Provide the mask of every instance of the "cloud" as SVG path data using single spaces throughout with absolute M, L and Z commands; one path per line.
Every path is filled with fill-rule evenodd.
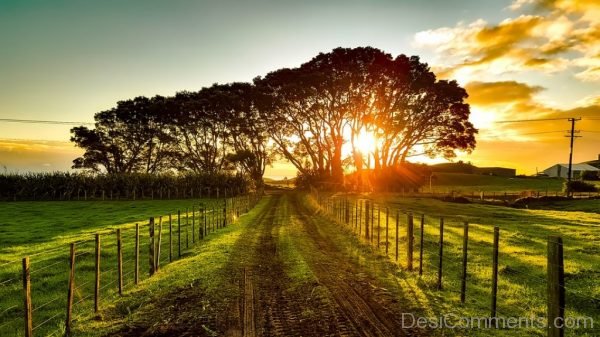
M 599 131 L 600 107 L 600 96 L 596 95 L 580 100 L 575 108 L 567 109 L 561 109 L 546 105 L 537 99 L 537 94 L 543 91 L 543 87 L 529 85 L 525 83 L 513 81 L 483 82 L 475 81 L 466 84 L 465 88 L 469 95 L 468 102 L 471 106 L 472 113 L 470 119 L 479 130 L 478 141 L 529 142 L 555 142 L 561 140 L 566 133 L 570 125 L 567 119 L 573 117 L 584 117 L 581 121 L 577 123 L 577 128 L 584 131 L 584 136 L 591 136 L 585 132 Z M 517 120 L 530 120 L 533 119 L 558 119 L 560 120 L 551 120 L 523 122 L 510 122 Z
M 481 19 L 469 23 L 459 22 L 455 27 L 444 27 L 418 32 L 414 37 L 414 43 L 416 47 L 432 49 L 438 54 L 439 60 L 443 65 L 441 75 L 446 77 L 453 76 L 460 81 L 475 77 L 481 73 L 500 75 L 507 73 L 530 70 L 546 73 L 553 73 L 571 68 L 575 69 L 575 77 L 582 81 L 600 81 L 600 1 L 579 0 L 575 1 L 539 0 L 516 0 L 509 8 L 521 11 L 528 9 L 529 13 L 522 13 L 515 17 L 506 19 L 496 24 L 491 24 Z
M 82 150 L 74 147 L 72 143 L 59 141 L 17 140 L 19 139 L 0 139 L 0 169 L 10 171 L 43 171 L 66 170 L 70 169 L 72 160 L 82 154 Z
M 534 95 L 545 88 L 538 86 L 531 86 L 524 83 L 513 81 L 489 82 L 479 82 L 477 81 L 468 83 L 465 88 L 469 94 L 468 102 L 471 104 L 481 106 L 485 106 L 509 103 L 528 102 L 532 100 Z
M 479 165 L 515 167 L 521 172 L 534 173 L 534 168 L 543 169 L 559 162 L 568 161 L 569 145 L 568 131 L 571 123 L 566 118 L 575 117 L 584 117 L 575 124 L 580 138 L 576 138 L 574 162 L 580 162 L 597 158 L 598 154 L 597 144 L 600 140 L 600 95 L 592 95 L 577 102 L 577 107 L 569 109 L 560 109 L 549 106 L 538 100 L 537 96 L 544 88 L 514 81 L 501 81 L 497 82 L 471 82 L 464 85 L 469 95 L 468 101 L 472 111 L 471 120 L 480 131 L 477 137 L 477 149 L 469 156 L 459 157 L 463 160 L 474 161 Z M 557 118 L 561 120 L 554 120 L 519 122 L 506 122 L 518 120 L 541 119 L 544 118 L 552 119 Z

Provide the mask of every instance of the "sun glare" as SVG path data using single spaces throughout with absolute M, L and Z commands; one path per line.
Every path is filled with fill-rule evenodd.
M 357 138 L 356 145 L 357 148 L 361 153 L 366 154 L 374 152 L 376 145 L 376 138 L 374 134 L 370 132 L 363 130 L 362 130 L 358 136 Z

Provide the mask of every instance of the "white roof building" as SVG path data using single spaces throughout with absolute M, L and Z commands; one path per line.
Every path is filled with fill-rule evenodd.
M 544 170 L 543 172 L 550 177 L 557 177 L 568 178 L 568 174 L 569 166 L 568 164 L 556 164 Z M 583 172 L 599 172 L 600 170 L 597 168 L 588 164 L 572 164 L 572 178 L 579 178 Z

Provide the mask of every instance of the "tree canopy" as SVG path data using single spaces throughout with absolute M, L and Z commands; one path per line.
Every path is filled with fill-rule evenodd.
M 328 53 L 322 53 L 296 68 L 285 68 L 274 71 L 249 83 L 216 84 L 196 92 L 184 91 L 170 97 L 141 97 L 117 103 L 115 108 L 96 114 L 95 128 L 77 127 L 72 129 L 72 141 L 86 150 L 84 155 L 74 161 L 74 167 L 109 172 L 216 172 L 231 171 L 248 176 L 260 184 L 266 167 L 277 156 L 284 158 L 294 165 L 303 177 L 317 177 L 340 185 L 344 180 L 344 172 L 354 169 L 361 173 L 365 162 L 371 162 L 373 172 L 385 172 L 403 165 L 412 157 L 422 155 L 454 158 L 457 151 L 473 151 L 477 131 L 469 121 L 470 110 L 465 101 L 468 93 L 454 81 L 437 80 L 435 74 L 416 56 L 399 55 L 395 57 L 371 47 L 356 48 L 338 48 Z M 372 146 L 366 150 L 362 144 L 364 134 L 374 139 Z

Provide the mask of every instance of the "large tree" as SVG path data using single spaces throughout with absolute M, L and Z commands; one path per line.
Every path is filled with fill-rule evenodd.
M 401 55 L 394 57 L 375 48 L 338 48 L 328 53 L 322 53 L 297 68 L 284 68 L 255 79 L 253 83 L 235 83 L 204 88 L 197 92 L 181 92 L 172 97 L 139 98 L 118 103 L 115 108 L 96 114 L 96 126 L 93 130 L 85 127 L 72 128 L 72 141 L 86 150 L 84 155 L 74 161 L 74 167 L 111 172 L 157 172 L 170 170 L 214 173 L 234 170 L 250 177 L 260 185 L 266 167 L 272 160 L 271 144 L 306 177 L 317 177 L 337 183 L 343 182 L 345 168 L 353 164 L 360 173 L 364 161 L 372 162 L 375 172 L 392 172 L 413 156 L 421 155 L 454 157 L 457 150 L 470 151 L 474 148 L 476 130 L 469 121 L 470 110 L 465 101 L 468 93 L 454 81 L 437 80 L 435 74 L 418 57 Z M 376 139 L 371 149 L 360 145 L 365 134 Z
M 169 99 L 161 96 L 156 96 L 152 98 L 142 97 L 118 102 L 115 108 L 97 113 L 95 117 L 95 128 L 91 129 L 84 126 L 74 127 L 71 131 L 71 141 L 85 150 L 83 156 L 75 159 L 73 168 L 88 169 L 94 171 L 105 171 L 109 173 L 125 173 L 138 172 L 155 173 L 167 170 L 170 166 L 169 162 L 174 154 L 172 146 L 173 138 L 166 130 L 167 118 L 162 114 Z
M 270 138 L 267 127 L 267 121 L 259 114 L 259 106 L 271 103 L 268 96 L 261 92 L 254 86 L 248 83 L 233 83 L 212 87 L 220 92 L 220 98 L 216 101 L 220 103 L 218 109 L 228 127 L 229 133 L 228 141 L 233 151 L 228 157 L 229 162 L 237 165 L 242 173 L 248 175 L 259 187 L 263 185 L 263 177 L 267 165 L 272 163 L 273 151 L 269 143 Z
M 223 117 L 219 112 L 217 108 L 219 96 L 214 88 L 204 88 L 197 92 L 178 92 L 173 99 L 175 108 L 169 113 L 171 117 L 170 126 L 172 131 L 176 138 L 175 145 L 179 152 L 178 169 L 184 171 L 216 173 L 222 171 L 225 167 L 228 150 L 227 138 L 230 132 Z
M 418 152 L 433 156 L 440 155 L 452 158 L 456 149 L 469 151 L 474 147 L 476 130 L 468 120 L 470 107 L 464 103 L 467 93 L 454 82 L 438 81 L 428 67 L 416 57 L 399 56 L 395 58 L 375 48 L 338 48 L 329 53 L 320 54 L 308 62 L 295 69 L 281 69 L 255 81 L 256 85 L 265 89 L 271 96 L 274 103 L 263 113 L 269 121 L 270 133 L 280 152 L 303 174 L 327 175 L 335 182 L 340 182 L 343 176 L 343 146 L 349 141 L 353 148 L 352 159 L 359 170 L 365 155 L 358 150 L 357 143 L 361 134 L 367 133 L 376 136 L 376 147 L 366 155 L 373 156 L 375 170 L 380 170 L 400 164 Z

